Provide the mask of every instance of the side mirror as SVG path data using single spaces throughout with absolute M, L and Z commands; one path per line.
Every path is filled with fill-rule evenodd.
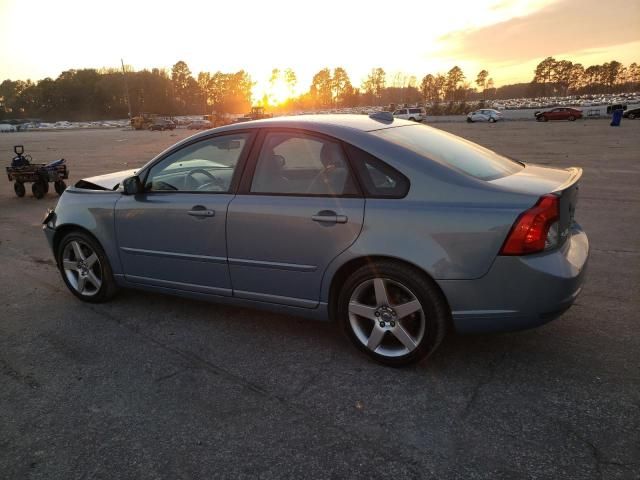
M 122 183 L 123 187 L 123 193 L 126 195 L 135 195 L 142 192 L 142 185 L 139 177 L 134 175 L 134 176 L 124 179 Z

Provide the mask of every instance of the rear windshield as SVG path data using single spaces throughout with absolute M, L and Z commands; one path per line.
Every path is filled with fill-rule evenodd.
M 428 158 L 450 166 L 481 180 L 492 180 L 513 174 L 523 169 L 523 165 L 472 142 L 440 130 L 422 125 L 415 125 L 377 130 L 370 133 L 403 147 Z

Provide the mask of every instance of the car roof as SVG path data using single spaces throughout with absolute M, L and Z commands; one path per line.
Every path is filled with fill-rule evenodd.
M 253 128 L 298 128 L 321 131 L 334 131 L 343 129 L 354 130 L 365 132 L 406 125 L 413 125 L 414 123 L 409 121 L 397 119 L 376 119 L 368 115 L 346 114 L 319 114 L 315 115 L 285 116 L 251 121 L 228 125 L 215 130 L 220 131 Z
M 376 155 L 376 147 L 379 151 L 378 156 L 383 159 L 387 156 L 384 151 L 389 148 L 400 148 L 391 145 L 388 141 L 369 134 L 373 131 L 399 127 L 417 127 L 416 122 L 393 118 L 390 112 L 379 113 L 377 118 L 366 115 L 348 114 L 330 114 L 287 116 L 235 123 L 197 133 L 182 140 L 159 154 L 143 167 L 152 164 L 159 158 L 182 147 L 187 144 L 219 134 L 238 132 L 245 132 L 262 128 L 287 128 L 305 130 L 339 139 Z

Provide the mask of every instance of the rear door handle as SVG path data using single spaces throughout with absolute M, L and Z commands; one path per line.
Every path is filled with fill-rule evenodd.
M 327 223 L 340 223 L 342 224 L 347 223 L 348 219 L 347 215 L 339 215 L 332 211 L 321 211 L 311 217 L 312 221 Z
M 198 217 L 211 217 L 215 216 L 215 212 L 214 210 L 210 210 L 203 206 L 199 205 L 192 207 L 192 209 L 186 213 L 189 214 L 187 215 Z

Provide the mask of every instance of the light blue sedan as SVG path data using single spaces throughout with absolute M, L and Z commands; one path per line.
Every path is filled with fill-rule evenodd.
M 416 362 L 435 350 L 450 327 L 460 332 L 508 331 L 538 326 L 556 317 L 570 307 L 581 290 L 589 251 L 588 238 L 574 219 L 581 170 L 548 168 L 517 162 L 448 133 L 381 113 L 368 116 L 350 115 L 285 117 L 231 125 L 197 134 L 164 151 L 138 170 L 86 178 L 64 192 L 55 210 L 47 213 L 43 227 L 66 286 L 81 300 L 98 303 L 112 298 L 119 287 L 142 289 L 219 302 L 264 308 L 323 320 L 336 319 L 356 346 L 378 361 L 395 366 Z

